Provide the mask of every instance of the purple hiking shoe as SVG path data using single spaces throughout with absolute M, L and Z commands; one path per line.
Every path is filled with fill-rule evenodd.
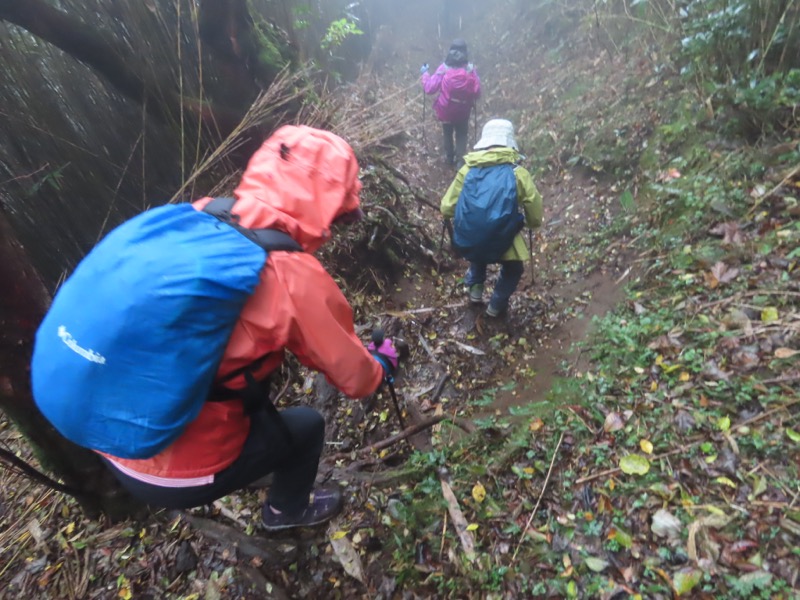
M 284 512 L 276 514 L 271 510 L 267 502 L 262 509 L 262 518 L 264 529 L 268 531 L 279 531 L 299 527 L 312 527 L 323 523 L 331 519 L 340 513 L 343 507 L 343 498 L 339 487 L 322 487 L 314 490 L 309 505 L 299 512 L 294 513 Z

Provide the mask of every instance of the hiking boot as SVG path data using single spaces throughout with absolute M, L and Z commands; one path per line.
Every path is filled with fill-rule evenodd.
M 471 302 L 475 304 L 481 304 L 483 299 L 484 284 L 474 284 L 469 287 L 469 297 Z
M 267 502 L 262 509 L 262 518 L 264 529 L 268 531 L 279 531 L 299 527 L 310 527 L 324 523 L 339 514 L 343 507 L 343 498 L 339 488 L 329 487 L 314 490 L 310 504 L 298 513 L 283 512 L 275 515 Z
M 487 307 L 486 311 L 486 315 L 490 317 L 495 318 L 499 316 L 505 312 L 506 308 L 496 308 L 490 303 Z

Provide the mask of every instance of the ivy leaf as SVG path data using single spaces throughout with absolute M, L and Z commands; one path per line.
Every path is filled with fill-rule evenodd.
M 634 474 L 643 475 L 649 472 L 650 467 L 650 463 L 647 458 L 637 454 L 631 454 L 621 458 L 620 461 L 619 466 L 622 471 L 627 474 Z

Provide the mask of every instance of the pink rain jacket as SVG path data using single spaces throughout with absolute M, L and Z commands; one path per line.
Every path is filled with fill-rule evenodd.
M 480 78 L 474 68 L 462 67 L 449 67 L 443 62 L 432 75 L 426 71 L 422 76 L 423 91 L 427 95 L 439 94 L 433 102 L 433 109 L 439 121 L 447 123 L 457 123 L 467 121 L 472 108 L 481 91 Z

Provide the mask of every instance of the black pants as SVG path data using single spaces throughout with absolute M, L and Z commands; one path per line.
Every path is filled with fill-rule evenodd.
M 455 164 L 463 159 L 463 157 L 466 153 L 469 119 L 456 123 L 442 123 L 443 139 L 443 143 L 447 162 L 451 164 Z
M 264 410 L 256 412 L 251 418 L 251 428 L 240 456 L 228 467 L 216 474 L 212 483 L 193 487 L 171 488 L 149 484 L 127 476 L 108 463 L 115 476 L 132 495 L 152 506 L 176 509 L 181 509 L 204 505 L 244 487 L 267 474 L 274 473 L 274 478 L 269 494 L 269 504 L 282 511 L 294 512 L 305 507 L 314 484 L 324 440 L 325 423 L 323 417 L 315 410 L 308 407 L 297 407 L 283 410 L 280 414 L 291 435 L 291 444 L 286 438 L 285 431 L 275 422 L 275 418 Z

